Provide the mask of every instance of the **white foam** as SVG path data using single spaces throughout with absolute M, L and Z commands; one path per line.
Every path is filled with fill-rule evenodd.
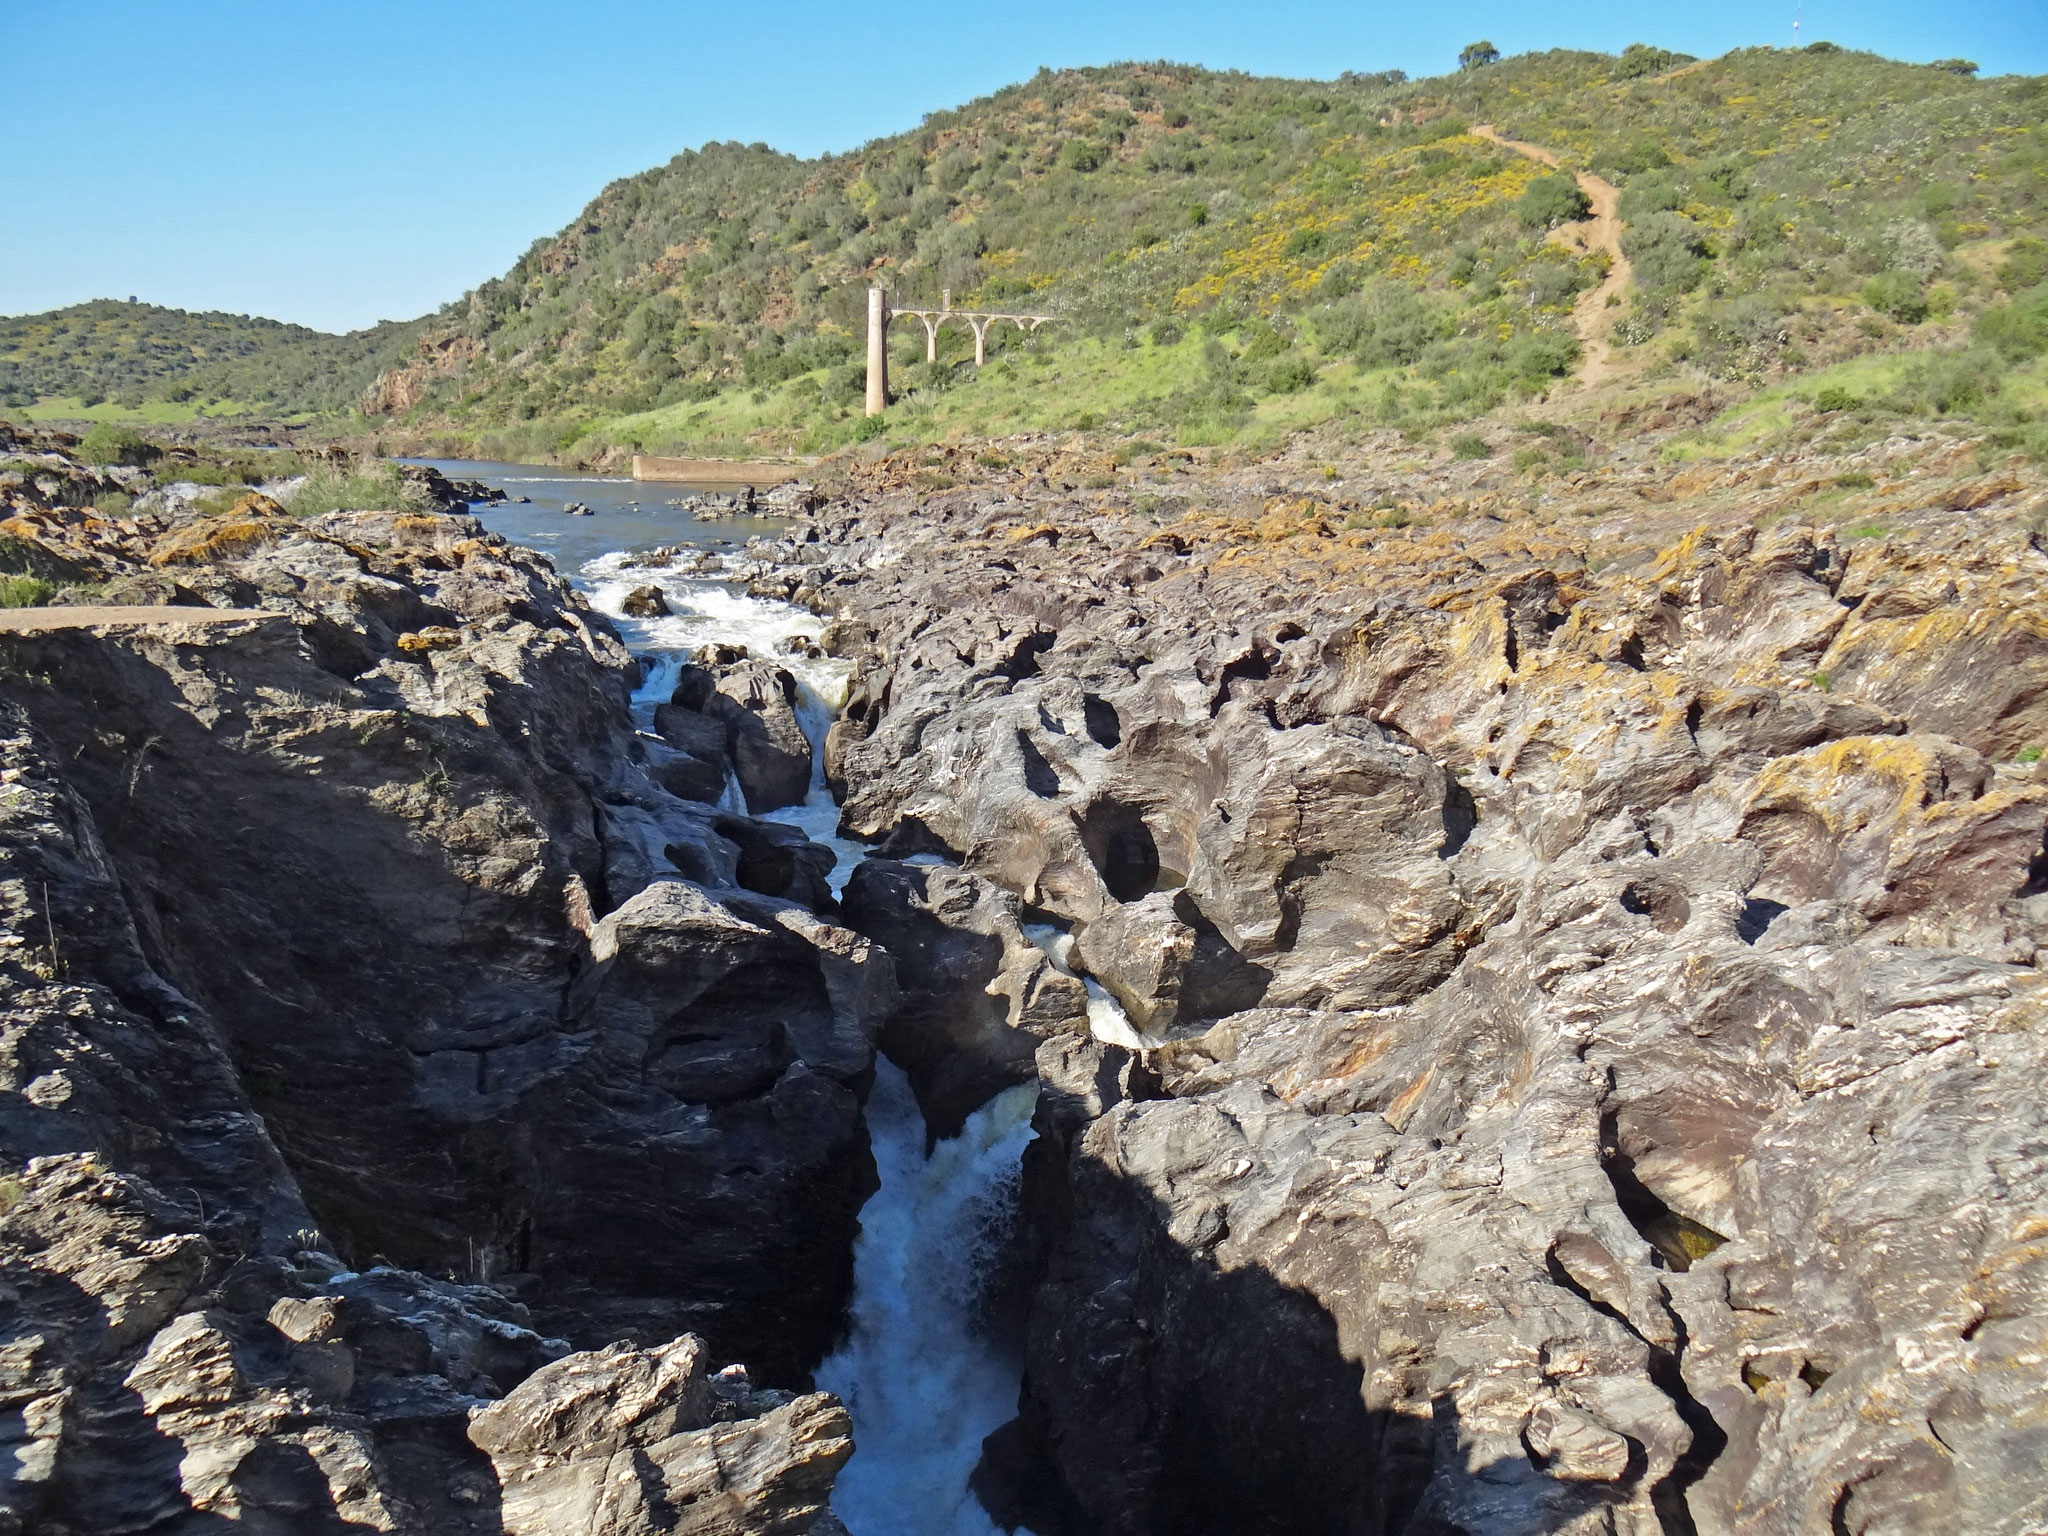
M 993 1536 L 996 1529 L 968 1486 L 984 1438 L 1016 1414 L 1020 1375 L 978 1332 L 977 1314 L 985 1272 L 1014 1215 L 1019 1175 L 1037 1092 L 1035 1083 L 1011 1088 L 969 1116 L 962 1133 L 924 1154 L 926 1129 L 905 1073 L 880 1056 L 866 1114 L 881 1185 L 862 1210 L 848 1338 L 816 1371 L 818 1385 L 848 1404 L 857 1450 L 836 1481 L 831 1506 L 854 1536 Z
M 1076 967 L 1072 958 L 1073 938 L 1070 932 L 1052 924 L 1025 924 L 1022 929 L 1026 937 L 1046 954 L 1056 969 L 1083 982 L 1088 998 L 1086 1012 L 1091 1034 L 1097 1039 L 1133 1050 L 1141 1050 L 1158 1046 L 1164 1041 L 1141 1034 L 1132 1024 L 1124 1009 L 1102 984 Z
M 824 781 L 823 756 L 824 736 L 844 699 L 852 667 L 842 659 L 782 650 L 782 642 L 800 638 L 814 646 L 825 621 L 793 604 L 750 596 L 714 580 L 682 576 L 663 568 L 637 565 L 633 553 L 615 552 L 589 562 L 583 569 L 593 605 L 613 619 L 634 652 L 656 652 L 657 663 L 634 698 L 636 722 L 650 729 L 654 707 L 670 697 L 685 659 L 702 645 L 717 644 L 744 646 L 750 657 L 772 660 L 788 670 L 798 683 L 796 714 L 812 750 L 812 776 L 805 802 L 762 817 L 799 828 L 814 841 L 831 848 L 837 861 L 827 883 L 836 897 L 869 849 L 838 834 L 839 810 Z M 623 613 L 623 601 L 634 589 L 651 585 L 661 590 L 672 612 L 666 616 L 636 617 Z M 735 780 L 729 778 L 718 808 L 745 813 Z

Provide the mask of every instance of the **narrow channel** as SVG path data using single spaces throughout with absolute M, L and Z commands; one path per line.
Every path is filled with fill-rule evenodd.
M 818 1386 L 841 1397 L 853 1420 L 856 1452 L 836 1482 L 832 1507 L 852 1536 L 995 1536 L 997 1529 L 968 1487 L 984 1438 L 1017 1412 L 1019 1366 L 988 1339 L 981 1325 L 983 1286 L 1014 1226 L 1024 1151 L 1031 1139 L 1036 1084 L 1010 1088 L 970 1115 L 960 1134 L 925 1151 L 926 1127 L 906 1074 L 879 1053 L 865 1114 L 880 1184 L 862 1210 L 845 1339 L 816 1372 Z M 807 800 L 761 818 L 793 825 L 836 855 L 829 888 L 838 896 L 867 848 L 838 835 L 839 812 L 823 773 L 824 733 L 844 701 L 849 665 L 814 650 L 824 621 L 792 604 L 751 597 L 712 575 L 686 574 L 671 559 L 646 564 L 652 548 L 691 545 L 714 553 L 779 526 L 751 518 L 696 524 L 661 505 L 677 489 L 544 467 L 434 460 L 451 477 L 483 480 L 530 501 L 475 510 L 494 531 L 544 551 L 618 628 L 634 654 L 653 662 L 632 702 L 643 730 L 674 688 L 682 665 L 703 645 L 742 646 L 785 667 L 798 682 L 797 715 L 812 748 L 813 770 Z M 667 616 L 629 617 L 621 606 L 631 590 L 657 586 L 671 611 Z M 1119 1008 L 1103 992 L 1089 1010 L 1098 1033 L 1130 1033 Z M 1063 936 L 1048 930 L 1037 938 L 1064 963 Z M 591 518 L 567 518 L 560 508 L 572 499 L 593 507 Z

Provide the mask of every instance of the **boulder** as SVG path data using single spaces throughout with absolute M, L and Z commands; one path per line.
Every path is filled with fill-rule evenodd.
M 667 616 L 672 612 L 660 587 L 650 585 L 633 588 L 621 602 L 621 610 L 626 616 L 642 618 Z
M 491 1457 L 503 1492 L 500 1518 L 506 1536 L 800 1536 L 829 1519 L 827 1502 L 834 1477 L 854 1450 L 846 1410 L 828 1394 L 761 1393 L 706 1377 L 703 1340 L 687 1334 L 658 1349 L 637 1349 L 621 1344 L 555 1361 L 475 1416 L 468 1439 Z
M 723 796 L 732 764 L 727 726 L 718 718 L 675 703 L 656 705 L 653 724 L 669 752 L 649 754 L 650 772 L 673 793 L 692 800 L 716 804 Z
M 716 695 L 707 703 L 706 713 L 724 725 L 729 737 L 731 758 L 749 810 L 756 814 L 802 803 L 809 791 L 812 772 L 812 748 L 796 715 L 797 685 L 792 673 L 767 661 L 738 661 L 725 668 L 718 679 Z

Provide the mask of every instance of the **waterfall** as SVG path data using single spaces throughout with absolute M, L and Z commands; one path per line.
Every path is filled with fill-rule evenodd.
M 1031 1137 L 1036 1083 L 1009 1088 L 969 1116 L 960 1134 L 925 1153 L 926 1128 L 907 1076 L 879 1055 L 865 1115 L 880 1183 L 861 1212 L 847 1338 L 816 1372 L 817 1384 L 845 1401 L 853 1421 L 856 1452 L 837 1479 L 831 1505 L 852 1536 L 995 1536 L 996 1528 L 968 1487 L 985 1437 L 1016 1414 L 1021 1369 L 995 1349 L 978 1324 L 983 1281 L 1014 1221 L 1023 1153 Z M 824 781 L 822 748 L 826 731 L 844 697 L 849 668 L 838 659 L 789 652 L 788 642 L 800 636 L 814 641 L 823 623 L 795 605 L 752 598 L 718 583 L 685 579 L 614 553 L 584 568 L 597 607 L 613 616 L 638 649 L 654 650 L 658 660 L 633 702 L 644 729 L 675 686 L 684 655 L 705 642 L 737 643 L 788 668 L 798 681 L 797 717 L 812 747 L 813 771 L 807 800 L 765 818 L 796 826 L 838 858 L 829 883 L 836 896 L 867 849 L 838 835 L 839 810 Z M 633 619 L 620 610 L 625 594 L 638 584 L 658 584 L 674 606 L 670 616 Z M 1114 1032 L 1122 1011 L 1091 981 L 1090 1016 Z M 730 775 L 721 808 L 743 809 Z
M 853 1536 L 993 1536 L 995 1527 L 967 1486 L 986 1436 L 1015 1415 L 1020 1379 L 1018 1368 L 999 1357 L 976 1327 L 982 1279 L 1014 1216 L 1022 1154 L 1030 1139 L 1036 1084 L 1013 1087 L 972 1113 L 959 1135 L 924 1154 L 926 1129 L 906 1075 L 879 1056 L 866 1116 L 881 1184 L 861 1212 L 848 1338 L 816 1371 L 819 1386 L 844 1400 L 853 1418 L 856 1452 L 837 1480 L 831 1504 Z

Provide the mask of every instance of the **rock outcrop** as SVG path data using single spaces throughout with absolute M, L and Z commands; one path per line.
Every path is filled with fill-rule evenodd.
M 810 762 L 779 665 L 733 653 L 686 670 L 647 738 L 630 730 L 623 647 L 541 563 L 462 518 L 141 503 L 125 522 L 92 515 L 90 477 L 54 466 L 3 486 L 27 559 L 169 602 L 257 609 L 245 622 L 52 629 L 0 641 L 0 969 L 11 992 L 0 1060 L 0 1257 L 8 1287 L 4 1520 L 24 1529 L 184 1529 L 820 1532 L 848 1421 L 803 1378 L 839 1323 L 857 1207 L 873 1181 L 859 1110 L 877 1038 L 908 1071 L 936 1136 L 1009 1082 L 1040 1081 L 1021 1223 L 985 1309 L 1026 1363 L 1018 1417 L 990 1438 L 974 1486 L 999 1521 L 1051 1536 L 1301 1533 L 2028 1533 L 2048 1519 L 2048 1161 L 2048 983 L 2048 538 L 2037 480 L 1939 438 L 1868 449 L 1850 482 L 1763 455 L 1681 471 L 1636 450 L 1538 494 L 1495 464 L 1420 466 L 1405 445 L 1201 473 L 1157 454 L 1142 491 L 1055 443 L 985 473 L 949 449 L 910 469 L 971 482 L 920 496 L 892 462 L 856 461 L 843 489 L 726 572 L 831 617 L 824 641 L 856 667 L 824 758 L 848 831 L 877 845 L 834 903 L 823 850 L 725 799 L 730 772 L 755 813 L 803 797 Z M 741 1358 L 775 1391 L 703 1365 Z
M 0 1490 L 0 1530 L 182 1530 L 492 1532 L 514 1528 L 501 1474 L 469 1435 L 472 1416 L 575 1347 L 659 1345 L 690 1329 L 773 1384 L 805 1385 L 844 1308 L 856 1211 L 874 1182 L 860 1111 L 876 1032 L 894 1005 L 888 957 L 818 914 L 831 857 L 792 831 L 673 796 L 654 778 L 626 706 L 634 665 L 609 628 L 542 563 L 462 517 L 364 512 L 297 520 L 254 501 L 222 520 L 145 502 L 127 526 L 18 503 L 13 536 L 117 579 L 167 549 L 189 600 L 249 610 L 242 621 L 29 627 L 0 639 L 0 1155 L 19 1173 L 0 1182 L 8 1474 Z M 844 1445 L 844 1416 L 829 1399 L 740 1396 L 671 1465 L 670 1497 L 729 1482 L 690 1530 L 813 1530 Z M 623 1506 L 583 1532 L 650 1529 Z M 556 1449 L 572 1459 L 613 1454 L 566 1432 Z
M 1122 492 L 1069 497 L 1023 474 L 925 497 L 876 488 L 753 552 L 755 589 L 811 602 L 858 669 L 827 754 L 852 832 L 963 865 L 959 900 L 909 891 L 899 865 L 864 865 L 848 895 L 849 920 L 907 958 L 903 1056 L 998 1064 L 1031 1050 L 1041 1077 L 1040 1138 L 1027 1157 L 1026 1267 L 1036 1273 L 1021 1418 L 991 1440 L 978 1485 L 1001 1518 L 1056 1532 L 2025 1532 L 2044 1518 L 2048 1177 L 2037 1082 L 2048 1024 L 2039 960 L 2048 939 L 2048 635 L 2048 496 L 2023 476 L 1982 477 L 1966 448 L 1934 442 L 1872 451 L 1868 496 L 1819 523 L 1802 515 L 1810 467 L 1754 461 L 1673 476 L 1646 458 L 1529 508 L 1476 465 L 1406 489 L 1426 527 L 1373 527 L 1340 503 L 1358 492 L 1273 465 L 1183 484 L 1202 510 L 1146 515 Z M 1073 932 L 1072 953 L 1156 1045 L 1134 1052 L 1088 1037 L 1078 1017 L 1029 1035 L 987 993 L 1007 954 L 981 884 Z M 938 1067 L 913 1075 L 931 1110 L 950 1117 L 959 1089 Z
M 740 1371 L 706 1375 L 702 1340 L 687 1334 L 660 1349 L 642 1351 L 615 1344 L 603 1351 L 568 1356 L 542 1368 L 473 1418 L 468 1438 L 491 1456 L 503 1490 L 502 1520 L 506 1536 L 582 1536 L 591 1531 L 664 1533 L 670 1536 L 784 1536 L 838 1529 L 825 1504 L 835 1475 L 853 1450 L 847 1413 L 830 1395 L 753 1391 Z

